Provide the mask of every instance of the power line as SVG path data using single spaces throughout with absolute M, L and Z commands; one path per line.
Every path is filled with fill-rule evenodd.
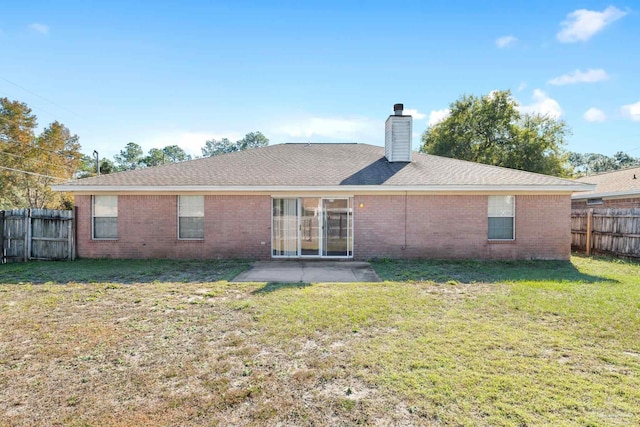
M 54 176 L 42 174 L 11 168 L 0 166 L 0 169 L 2 169 L 32 175 L 43 177 L 56 179 L 57 180 L 65 181 L 68 179 L 66 178 L 54 177 Z
M 4 117 L 0 115 L 0 119 L 14 124 L 18 126 L 26 126 L 26 124 L 17 122 L 17 121 L 9 119 L 10 118 Z M 57 120 L 54 120 L 54 122 L 58 122 L 58 123 L 66 128 L 66 126 Z M 34 121 L 37 121 L 37 116 L 33 115 Z
M 628 152 L 633 151 L 640 150 L 640 145 L 639 147 L 633 148 L 629 150 L 626 151 Z
M 8 122 L 12 123 L 18 126 L 25 126 L 25 124 L 22 124 L 8 118 L 1 116 L 0 115 L 0 119 L 5 121 Z M 34 116 L 34 120 L 36 119 Z
M 0 79 L 1 79 L 27 92 L 32 94 L 37 97 L 69 112 L 79 117 L 83 117 L 81 115 L 67 108 L 60 105 L 55 102 L 44 97 L 9 80 L 1 76 L 0 75 Z
M 60 152 L 49 150 L 36 146 L 32 146 L 31 148 L 37 149 L 46 152 L 59 155 L 63 155 Z M 24 126 L 24 125 L 12 120 L 8 119 L 4 117 L 0 116 L 0 120 L 4 120 L 5 121 L 10 122 L 19 126 Z M 62 124 L 60 125 L 64 126 L 65 128 L 67 127 Z
M 75 171 L 75 169 L 69 166 L 63 165 L 59 165 L 52 163 L 36 159 L 40 164 L 44 164 L 49 165 L 55 167 L 64 168 L 71 171 Z M 0 154 L 5 154 L 14 157 L 30 160 L 28 157 L 18 155 L 4 151 L 0 151 Z M 39 147 L 35 147 L 33 148 L 37 148 Z

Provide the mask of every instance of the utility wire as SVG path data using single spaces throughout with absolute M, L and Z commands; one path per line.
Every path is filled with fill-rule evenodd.
M 30 147 L 36 149 L 53 154 L 62 155 L 61 153 L 57 151 L 49 150 L 39 147 L 35 146 Z M 5 121 L 10 122 L 19 126 L 24 126 L 24 125 L 12 120 L 8 119 L 4 117 L 0 116 L 0 120 L 4 120 Z
M 4 121 L 12 123 L 18 126 L 25 126 L 25 124 L 22 124 L 8 118 L 1 116 L 0 115 L 0 119 Z
M 57 180 L 65 181 L 68 179 L 66 178 L 62 178 L 49 175 L 41 174 L 33 172 L 26 171 L 2 166 L 0 166 L 0 169 L 2 169 L 32 175 L 43 177 L 56 179 Z
M 43 161 L 36 159 L 40 164 L 44 164 L 49 165 L 55 167 L 64 168 L 71 171 L 75 171 L 75 169 L 71 167 L 64 165 L 59 165 L 52 163 Z M 30 160 L 30 158 L 23 156 L 18 155 L 4 151 L 0 151 L 0 154 L 5 154 L 14 157 Z
M 79 117 L 83 117 L 81 115 L 67 108 L 60 105 L 55 102 L 40 95 L 3 77 L 1 75 L 0 78 L 1 79 L 37 97 L 53 105 L 63 109 Z

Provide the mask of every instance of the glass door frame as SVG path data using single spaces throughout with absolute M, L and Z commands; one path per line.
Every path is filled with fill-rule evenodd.
M 320 244 L 320 256 L 324 258 L 353 258 L 353 248 L 353 199 L 348 197 L 323 197 L 320 202 L 322 207 L 322 227 Z M 331 240 L 329 237 L 330 226 L 329 225 L 329 213 L 325 206 L 329 203 L 332 203 L 339 200 L 346 201 L 346 231 L 345 242 L 346 246 L 344 255 L 323 255 L 329 252 L 329 248 L 328 246 Z M 342 228 L 339 228 L 339 235 L 342 230 Z
M 275 259 L 289 259 L 293 258 L 316 259 L 352 259 L 353 255 L 354 215 L 353 196 L 327 196 L 289 197 L 285 196 L 279 197 L 271 196 L 271 257 Z M 276 240 L 274 222 L 274 200 L 283 200 L 281 199 L 296 200 L 297 206 L 297 251 L 296 255 L 274 255 L 274 241 Z M 323 255 L 327 230 L 326 225 L 324 208 L 325 204 L 325 200 L 347 200 L 347 247 L 344 255 Z M 319 208 L 318 213 L 318 253 L 311 255 L 302 255 L 302 221 L 303 199 L 317 199 Z

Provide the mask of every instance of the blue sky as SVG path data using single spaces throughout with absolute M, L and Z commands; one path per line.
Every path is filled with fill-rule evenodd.
M 5 2 L 0 13 L 0 96 L 26 102 L 38 117 L 41 127 L 57 119 L 79 136 L 85 154 L 96 150 L 110 158 L 132 140 L 146 149 L 176 144 L 196 156 L 207 139 L 227 137 L 233 141 L 252 131 L 260 130 L 273 142 L 358 142 L 382 145 L 384 122 L 396 102 L 413 111 L 415 148 L 428 124 L 446 115 L 448 105 L 463 94 L 483 95 L 498 89 L 510 89 L 525 110 L 552 114 L 566 121 L 572 131 L 567 148 L 573 151 L 612 154 L 619 150 L 640 157 L 640 20 L 636 2 L 570 1 L 357 1 L 183 1 L 113 1 L 104 2 L 58 1 Z

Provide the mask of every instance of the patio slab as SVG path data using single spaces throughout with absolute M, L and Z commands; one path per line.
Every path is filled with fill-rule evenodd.
M 380 282 L 381 280 L 368 262 L 343 261 L 276 260 L 274 261 L 258 261 L 253 263 L 250 268 L 234 278 L 231 282 L 278 282 L 293 283 L 352 282 Z

